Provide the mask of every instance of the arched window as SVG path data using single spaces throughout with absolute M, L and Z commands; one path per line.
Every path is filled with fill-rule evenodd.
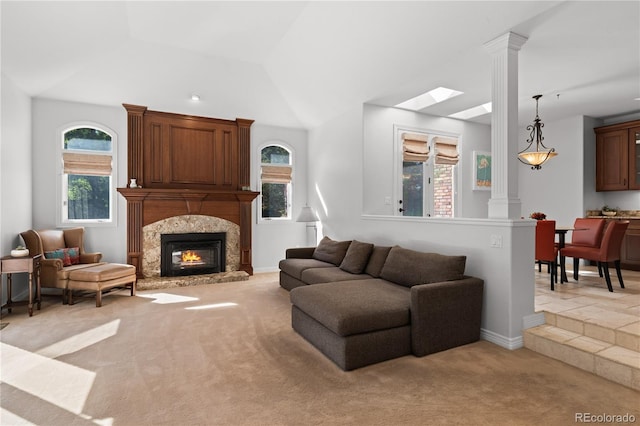
M 62 131 L 62 163 L 61 220 L 62 224 L 83 223 L 113 223 L 113 193 L 115 146 L 114 136 L 110 132 L 95 126 L 76 126 Z
M 290 219 L 292 201 L 291 196 L 292 192 L 291 188 L 292 180 L 292 155 L 291 151 L 280 145 L 267 145 L 261 149 L 261 172 L 260 176 L 262 205 L 261 206 L 261 218 L 266 220 L 281 219 Z

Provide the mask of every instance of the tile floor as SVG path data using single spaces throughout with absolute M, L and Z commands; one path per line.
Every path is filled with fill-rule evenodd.
M 555 285 L 555 291 L 550 290 L 549 276 L 544 265 L 542 272 L 538 272 L 536 266 L 536 287 L 535 308 L 536 312 L 544 311 L 545 317 L 545 324 L 525 332 L 525 347 L 640 391 L 640 271 L 622 270 L 625 289 L 620 288 L 614 271 L 612 279 L 614 293 L 608 292 L 604 278 L 599 277 L 596 267 L 581 267 L 578 281 L 573 280 L 572 267 L 568 265 L 568 283 Z
M 572 266 L 567 264 L 567 275 L 570 282 L 555 285 L 555 291 L 550 290 L 549 276 L 546 272 L 546 266 L 543 265 L 542 273 L 536 272 L 536 285 L 535 310 L 558 314 L 561 313 L 565 322 L 576 319 L 576 327 L 612 329 L 629 334 L 640 336 L 640 271 L 622 270 L 625 289 L 620 289 L 614 268 L 610 268 L 613 273 L 612 277 L 613 293 L 608 291 L 604 278 L 599 277 L 596 266 L 581 266 L 579 273 L 579 281 L 574 281 Z M 571 330 L 571 324 L 563 324 L 563 328 Z M 575 330 L 582 334 L 585 330 Z

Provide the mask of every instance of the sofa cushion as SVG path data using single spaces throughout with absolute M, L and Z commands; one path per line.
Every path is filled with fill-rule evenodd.
M 301 280 L 307 284 L 313 284 L 354 280 L 372 278 L 368 275 L 364 274 L 353 274 L 335 266 L 334 267 L 322 268 L 310 268 L 301 272 Z
M 355 274 L 361 274 L 366 267 L 373 248 L 373 244 L 361 242 L 354 239 L 349 246 L 345 256 L 339 267 L 343 270 Z
M 466 256 L 451 256 L 434 253 L 424 253 L 403 248 L 395 245 L 390 251 L 380 275 L 381 278 L 407 287 L 422 284 L 462 279 L 464 272 L 466 260 Z
M 341 336 L 345 336 L 405 326 L 410 324 L 410 289 L 403 287 L 379 279 L 362 280 L 328 283 L 294 288 L 290 293 L 291 303 L 333 332 Z
M 45 251 L 45 258 L 50 259 L 61 259 L 63 262 L 63 266 L 69 266 L 74 265 L 80 263 L 80 256 L 78 247 L 73 247 L 69 248 L 62 248 L 50 251 Z
M 374 246 L 368 262 L 364 272 L 369 275 L 375 278 L 380 277 L 380 273 L 383 267 L 390 250 L 391 250 L 391 247 L 381 246 Z
M 284 259 L 279 262 L 279 267 L 281 271 L 301 281 L 301 275 L 304 270 L 311 268 L 321 268 L 336 267 L 333 264 L 314 259 L 305 259 L 294 258 L 290 259 Z
M 334 264 L 335 266 L 339 266 L 343 260 L 345 256 L 351 241 L 335 241 L 325 236 L 320 242 L 314 251 L 312 256 L 314 259 Z

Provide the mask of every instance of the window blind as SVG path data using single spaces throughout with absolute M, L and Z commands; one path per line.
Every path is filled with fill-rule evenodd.
M 112 169 L 112 159 L 111 155 L 105 155 L 87 154 L 64 152 L 63 155 L 63 173 L 67 174 L 78 175 L 107 176 L 111 175 Z
M 426 162 L 429 157 L 429 151 L 427 135 L 411 133 L 402 133 L 403 145 L 403 161 L 408 162 Z
M 263 165 L 261 168 L 261 179 L 263 183 L 283 183 L 287 184 L 291 182 L 292 170 L 291 166 L 269 166 Z
M 435 137 L 433 140 L 434 145 L 436 154 L 435 157 L 435 164 L 445 164 L 456 165 L 459 160 L 459 154 L 457 148 L 457 140 L 455 139 L 439 137 Z

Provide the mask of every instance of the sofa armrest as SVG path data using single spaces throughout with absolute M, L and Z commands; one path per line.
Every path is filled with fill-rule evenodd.
M 315 250 L 315 247 L 303 247 L 299 248 L 291 248 L 287 249 L 284 256 L 288 259 L 292 258 L 311 259 Z
M 418 285 L 411 287 L 411 319 L 412 351 L 415 356 L 422 356 L 470 343 L 479 340 L 480 334 L 484 281 L 474 277 L 466 276 L 459 280 Z
M 96 252 L 94 253 L 84 253 L 80 254 L 80 263 L 84 264 L 91 263 L 99 263 L 102 257 L 102 253 L 100 252 Z

